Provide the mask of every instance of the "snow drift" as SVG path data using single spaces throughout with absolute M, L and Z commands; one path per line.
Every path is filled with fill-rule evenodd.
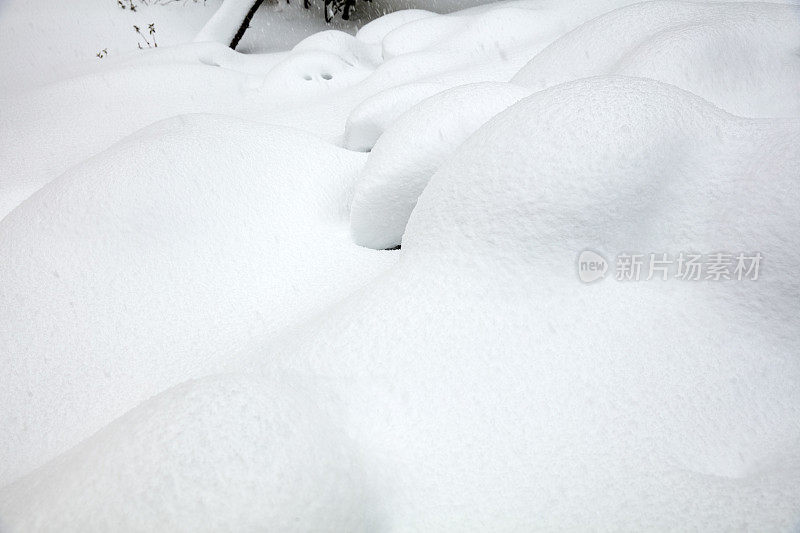
M 566 84 L 527 98 L 496 117 L 472 136 L 431 180 L 409 221 L 398 266 L 336 308 L 283 350 L 294 369 L 316 376 L 341 398 L 349 429 L 372 455 L 371 471 L 383 473 L 395 528 L 455 531 L 483 523 L 500 530 L 563 529 L 680 529 L 688 524 L 713 531 L 757 523 L 759 529 L 790 529 L 800 523 L 796 496 L 800 487 L 800 410 L 797 315 L 799 286 L 793 272 L 798 261 L 797 178 L 800 174 L 800 121 L 751 121 L 726 114 L 697 97 L 670 86 L 643 80 L 600 78 Z M 577 281 L 574 264 L 577 253 L 590 245 L 612 257 L 624 250 L 761 250 L 769 259 L 769 276 L 748 284 L 668 281 L 627 284 L 610 280 L 589 287 Z
M 0 339 L 0 527 L 0 531 L 187 530 L 251 529 L 369 531 L 744 529 L 786 531 L 800 527 L 800 378 L 798 308 L 800 134 L 797 3 L 515 0 L 443 15 L 425 11 L 399 12 L 372 22 L 356 33 L 323 31 L 278 54 L 242 55 L 215 43 L 193 43 L 108 62 L 93 73 L 3 99 L 0 121 Z M 613 275 L 586 285 L 576 275 L 576 257 L 587 248 L 613 262 L 619 253 L 760 253 L 764 260 L 759 280 L 622 282 Z M 306 12 L 294 2 L 280 17 L 275 5 L 258 13 L 253 26 L 275 14 L 275 36 Z M 359 246 L 389 247 L 402 241 L 401 252 L 374 251 Z M 149 97 L 121 100 L 133 87 Z M 287 48 L 314 26 L 302 25 Z
M 709 4 L 668 1 L 651 1 L 616 10 L 592 20 L 560 39 L 538 55 L 513 78 L 514 82 L 539 90 L 573 79 L 604 74 L 615 74 L 651 78 L 675 85 L 690 91 L 733 113 L 746 116 L 800 117 L 800 7 L 773 3 Z
M 361 463 L 346 435 L 326 417 L 307 391 L 285 379 L 271 382 L 239 376 L 223 376 L 186 383 L 148 401 L 54 462 L 52 467 L 33 475 L 44 483 L 35 487 L 18 483 L 5 503 L 0 524 L 13 530 L 184 531 L 259 530 L 266 526 L 282 531 L 370 531 L 375 529 L 378 519 Z M 72 502 L 55 514 L 54 502 Z
M 449 86 L 439 83 L 427 83 L 421 82 L 405 84 L 382 91 L 362 102 L 349 114 L 345 127 L 343 146 L 349 150 L 369 152 L 373 148 L 378 139 L 388 127 L 407 111 L 425 99 L 449 88 Z
M 81 76 L 0 98 L 3 111 L 0 117 L 0 217 L 5 215 L 31 194 L 75 165 L 95 155 L 143 127 L 179 114 L 210 113 L 301 129 L 338 142 L 351 112 L 368 98 L 393 87 L 413 83 L 438 83 L 447 88 L 462 84 L 491 81 L 506 82 L 538 52 L 559 36 L 611 5 L 628 3 L 632 0 L 582 1 L 573 5 L 524 1 L 491 9 L 484 7 L 460 13 L 457 17 L 425 13 L 399 14 L 367 24 L 354 36 L 341 31 L 326 31 L 298 40 L 324 19 L 295 3 L 284 11 L 260 10 L 261 24 L 270 28 L 262 38 L 272 40 L 276 32 L 288 42 L 300 41 L 291 52 L 247 56 L 231 52 L 224 44 L 204 42 L 151 50 L 133 57 L 113 57 Z M 444 11 L 464 3 L 439 1 L 436 5 Z M 455 32 L 441 33 L 456 20 Z
M 499 83 L 485 83 L 459 86 L 426 99 L 398 118 L 377 141 L 358 180 L 351 212 L 351 229 L 356 243 L 370 248 L 385 249 L 399 245 L 408 219 L 420 194 L 440 164 L 447 160 L 466 139 L 485 122 L 530 92 L 516 85 Z M 463 109 L 469 109 L 470 113 L 463 113 Z
M 645 79 L 599 78 L 564 84 L 524 99 L 479 129 L 431 180 L 409 222 L 399 265 L 289 336 L 252 352 L 240 373 L 180 386 L 141 406 L 76 449 L 2 491 L 0 511 L 14 530 L 34 523 L 89 524 L 131 523 L 147 530 L 177 516 L 186 529 L 208 530 L 220 504 L 203 496 L 219 472 L 232 470 L 234 478 L 259 487 L 280 475 L 290 510 L 312 500 L 308 521 L 330 505 L 352 510 L 344 516 L 331 510 L 327 520 L 302 523 L 348 530 L 361 515 L 358 487 L 369 492 L 382 529 L 458 530 L 481 524 L 504 530 L 596 527 L 600 529 L 728 529 L 751 523 L 768 530 L 786 530 L 800 523 L 796 497 L 800 482 L 800 409 L 797 316 L 798 282 L 790 275 L 799 259 L 796 180 L 800 170 L 800 120 L 764 121 L 736 118 L 677 88 Z M 576 251 L 590 245 L 612 255 L 624 249 L 759 249 L 770 261 L 769 273 L 757 282 L 604 282 L 588 286 L 578 282 L 573 269 Z M 285 420 L 292 432 L 268 437 L 267 450 L 291 449 L 293 442 L 321 444 L 310 468 L 293 456 L 273 463 L 252 445 L 275 420 Z M 171 479 L 166 502 L 118 501 L 115 496 L 159 486 L 159 479 Z M 128 472 L 109 477 L 97 468 L 96 456 L 105 464 L 129 464 L 132 457 L 143 472 L 159 472 L 158 480 Z M 223 387 L 246 388 L 260 409 L 250 409 L 216 395 Z M 293 408 L 298 394 L 274 383 L 299 383 L 304 408 Z M 222 498 L 237 509 L 241 498 L 221 484 Z M 204 405 L 218 405 L 219 414 L 188 416 Z M 257 481 L 240 467 L 242 460 L 267 476 Z M 171 432 L 198 434 L 203 438 L 156 439 Z M 355 488 L 351 494 L 327 491 L 332 482 Z M 211 415 L 225 421 L 219 433 L 205 422 Z M 260 516 L 283 517 L 270 502 Z M 207 448 L 221 463 L 202 460 Z M 316 461 L 333 461 L 320 472 Z M 187 492 L 177 499 L 172 484 Z M 313 423 L 321 416 L 334 426 Z
M 0 222 L 0 363 L 7 370 L 0 379 L 0 481 L 6 482 L 71 447 L 140 402 L 170 386 L 217 371 L 231 360 L 231 353 L 323 309 L 393 261 L 391 254 L 372 254 L 348 241 L 347 223 L 352 184 L 365 156 L 338 148 L 305 133 L 214 116 L 177 117 L 148 128 L 56 179 Z M 318 156 L 309 160 L 304 155 L 310 150 Z

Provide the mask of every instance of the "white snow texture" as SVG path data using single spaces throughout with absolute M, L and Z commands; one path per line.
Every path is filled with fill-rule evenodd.
M 199 33 L 194 41 L 109 59 L 56 81 L 39 74 L 0 85 L 0 399 L 0 531 L 621 531 L 704 530 L 796 531 L 800 526 L 800 141 L 800 7 L 797 2 L 518 0 L 494 3 L 375 0 L 346 23 L 320 32 L 319 4 L 308 14 L 300 2 L 269 4 L 261 8 L 242 46 L 247 55 L 224 47 L 247 2 L 226 1 L 213 17 L 211 7 L 176 27 Z M 765 260 L 758 281 L 579 281 L 575 257 L 587 248 L 612 259 L 623 253 L 759 252 Z M 273 52 L 258 33 L 269 20 L 286 47 Z M 0 34 L 26 12 L 13 0 Z

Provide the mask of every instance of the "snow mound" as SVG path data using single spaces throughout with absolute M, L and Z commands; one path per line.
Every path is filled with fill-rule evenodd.
M 794 238 L 789 230 L 795 223 L 780 206 L 789 206 L 798 200 L 798 193 L 785 191 L 792 186 L 800 152 L 793 143 L 797 133 L 798 120 L 751 120 L 732 116 L 690 93 L 652 80 L 618 77 L 600 77 L 572 82 L 536 94 L 501 114 L 459 148 L 447 167 L 458 179 L 434 179 L 423 197 L 445 198 L 454 206 L 446 211 L 421 200 L 409 225 L 418 224 L 408 248 L 438 249 L 444 244 L 461 248 L 488 240 L 508 249 L 532 237 L 571 250 L 591 242 L 618 252 L 630 245 L 656 249 L 690 245 L 732 247 L 747 245 L 770 245 L 778 255 L 800 253 L 790 246 Z M 509 156 L 505 163 L 487 156 L 481 144 L 503 147 L 498 156 Z M 755 211 L 774 200 L 773 207 L 745 225 L 736 223 Z M 659 217 L 659 224 L 632 224 L 635 217 Z M 558 222 L 572 220 L 566 229 Z M 536 252 L 528 246 L 517 252 Z M 469 233 L 460 231 L 468 221 Z
M 451 87 L 440 83 L 410 83 L 388 89 L 366 99 L 351 112 L 347 119 L 343 142 L 343 146 L 349 150 L 369 152 L 384 131 L 404 113 L 423 100 Z
M 331 30 L 317 33 L 298 43 L 290 53 L 266 74 L 261 89 L 261 93 L 272 97 L 289 95 L 293 98 L 312 99 L 316 97 L 326 97 L 338 91 L 355 86 L 371 74 L 381 61 L 379 48 L 365 44 L 351 35 L 340 31 Z
M 333 30 L 317 33 L 303 40 L 294 47 L 293 51 L 301 51 L 314 50 L 336 54 L 351 65 L 362 64 L 374 68 L 381 63 L 380 47 L 367 44 L 347 33 Z
M 158 123 L 61 176 L 0 221 L 0 365 L 9 370 L 0 377 L 0 482 L 7 482 L 75 444 L 148 397 L 187 379 L 206 375 L 230 361 L 231 354 L 255 338 L 264 338 L 326 307 L 387 265 L 393 254 L 369 254 L 349 241 L 347 224 L 354 179 L 365 156 L 332 146 L 306 133 L 215 116 L 185 116 Z
M 310 98 L 328 97 L 334 92 L 349 88 L 361 81 L 371 73 L 371 69 L 356 65 L 336 53 L 314 50 L 299 50 L 287 57 L 270 70 L 265 77 L 260 90 L 261 94 L 271 94 L 285 97 L 291 94 L 295 98 L 299 97 Z
M 298 44 L 294 50 L 271 54 L 239 54 L 213 42 L 190 43 L 179 47 L 151 49 L 131 56 L 110 56 L 88 74 L 3 99 L 0 130 L 0 218 L 52 179 L 145 126 L 176 115 L 195 113 L 219 114 L 301 129 L 339 143 L 349 115 L 362 102 L 384 90 L 410 83 L 440 83 L 446 87 L 488 81 L 508 82 L 537 53 L 556 38 L 604 9 L 632 0 L 582 0 L 570 5 L 551 1 L 529 0 L 471 9 L 452 16 L 390 15 L 388 20 L 379 19 L 363 38 L 354 38 L 340 31 L 325 31 Z M 319 12 L 323 3 L 314 3 L 310 11 L 293 2 L 290 6 L 266 5 L 259 10 L 239 49 L 247 49 L 250 41 L 294 43 L 318 27 L 327 28 Z M 436 9 L 455 9 L 475 2 L 439 1 Z M 377 3 L 362 3 L 367 18 L 381 14 Z M 454 25 L 453 33 L 439 34 L 439 25 Z M 384 59 L 380 50 L 386 46 L 395 51 Z M 385 33 L 381 43 L 370 42 L 376 37 Z M 495 28 L 500 33 L 494 37 L 486 28 Z M 154 11 L 168 6 L 151 6 Z M 332 27 L 344 22 L 337 18 Z M 198 5 L 191 12 L 200 13 Z
M 506 83 L 484 83 L 456 87 L 426 99 L 396 120 L 378 140 L 357 182 L 351 213 L 351 228 L 354 239 L 360 245 L 377 249 L 391 248 L 400 244 L 406 224 L 420 194 L 439 166 L 448 159 L 467 138 L 492 117 L 529 94 L 525 88 Z
M 289 382 L 257 380 L 239 376 L 222 376 L 186 383 L 142 404 L 48 466 L 0 492 L 0 513 L 5 526 L 14 531 L 182 531 L 261 530 L 266 527 L 279 531 L 374 531 L 375 506 L 370 503 L 363 471 L 345 436 L 309 398 L 314 396 Z
M 636 0 L 577 0 L 567 3 L 550 0 L 522 0 L 483 5 L 437 17 L 425 17 L 407 22 L 386 33 L 382 41 L 384 60 L 423 51 L 444 51 L 457 52 L 462 56 L 492 55 L 495 60 L 507 61 L 521 52 L 525 55 L 537 52 L 556 39 L 580 24 L 612 9 L 634 3 Z
M 800 524 L 800 447 L 799 334 L 792 321 L 798 312 L 798 282 L 792 274 L 800 260 L 797 177 L 800 170 L 800 120 L 764 121 L 737 118 L 674 86 L 632 78 L 596 78 L 568 83 L 525 98 L 481 127 L 433 177 L 409 223 L 399 264 L 290 335 L 251 352 L 240 373 L 183 384 L 139 406 L 73 450 L 0 492 L 0 511 L 12 531 L 52 523 L 56 528 L 171 528 L 200 530 L 281 525 L 289 529 L 463 530 L 483 523 L 497 530 L 566 529 L 660 530 L 681 529 L 726 530 L 753 523 L 763 530 L 790 530 Z M 576 253 L 590 245 L 612 256 L 621 250 L 705 249 L 709 246 L 762 251 L 769 265 L 757 282 L 579 282 L 574 270 Z
M 392 512 L 389 529 L 458 530 L 485 523 L 497 530 L 582 529 L 588 523 L 601 530 L 729 529 L 756 523 L 759 529 L 790 530 L 800 525 L 800 419 L 798 301 L 799 222 L 800 120 L 760 121 L 732 117 L 692 94 L 650 80 L 599 78 L 574 82 L 533 95 L 498 115 L 466 141 L 431 180 L 408 223 L 399 264 L 325 315 L 299 337 L 253 355 L 259 366 L 266 352 L 317 378 L 321 393 L 340 400 L 352 437 L 367 451 L 370 471 L 390 473 L 384 481 Z M 611 261 L 619 252 L 762 251 L 766 262 L 759 281 L 697 282 L 663 281 L 581 283 L 576 276 L 576 256 L 588 246 L 605 253 Z
M 406 24 L 422 19 L 436 16 L 436 13 L 429 11 L 417 9 L 406 9 L 388 14 L 368 23 L 358 30 L 356 34 L 357 39 L 367 44 L 380 46 L 384 39 L 389 33 Z
M 797 0 L 780 4 L 658 1 L 627 7 L 629 0 L 516 0 L 489 4 L 448 16 L 422 12 L 399 13 L 373 23 L 354 37 L 339 31 L 320 32 L 285 53 L 246 57 L 214 43 L 195 43 L 106 62 L 91 74 L 3 99 L 0 109 L 0 315 L 0 519 L 0 530 L 255 530 L 418 531 L 643 530 L 792 530 L 800 528 L 800 329 L 800 218 L 800 119 L 768 118 L 798 115 Z M 315 28 L 354 30 L 357 21 L 323 24 L 321 3 L 277 2 L 259 10 L 241 48 L 298 39 Z M 681 252 L 757 255 L 763 259 L 758 280 L 680 281 L 673 274 Z M 616 280 L 618 259 L 625 254 L 667 254 L 675 261 L 666 281 L 642 268 L 640 283 Z M 577 278 L 577 259 L 586 249 L 608 264 L 605 278 L 588 285 Z M 419 6 L 426 0 L 387 0 L 388 4 L 360 2 L 355 18 L 402 6 Z M 472 5 L 482 0 L 438 0 L 437 10 Z
M 247 88 L 253 77 L 205 64 L 195 58 L 194 63 L 162 61 L 159 53 L 149 56 L 157 61 L 153 64 L 139 64 L 128 68 L 110 69 L 104 72 L 65 81 L 28 92 L 7 101 L 4 112 L 0 117 L 0 161 L 3 179 L 0 183 L 0 217 L 4 216 L 24 199 L 64 172 L 136 131 L 158 121 L 180 114 L 215 112 L 244 116 L 243 108 L 249 105 L 254 88 Z M 145 97 L 129 99 L 123 96 L 134 85 Z M 208 52 L 208 45 L 202 45 L 203 52 Z
M 381 42 L 383 59 L 388 60 L 400 56 L 431 49 L 436 45 L 447 40 L 448 36 L 455 34 L 465 26 L 467 20 L 457 15 L 449 16 L 425 17 L 407 23 L 388 33 Z
M 800 116 L 800 10 L 800 6 L 763 3 L 697 3 L 666 1 L 654 1 L 638 4 L 611 12 L 588 22 L 555 42 L 529 62 L 514 78 L 514 82 L 538 90 L 574 79 L 606 74 L 615 74 L 651 78 L 678 86 L 701 96 L 732 113 L 745 116 L 771 117 Z

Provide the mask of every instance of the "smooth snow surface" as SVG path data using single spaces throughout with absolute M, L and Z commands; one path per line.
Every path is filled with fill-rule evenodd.
M 419 196 L 440 164 L 448 160 L 460 145 L 485 122 L 530 93 L 518 85 L 495 83 L 484 83 L 460 86 L 443 92 L 424 101 L 397 119 L 380 138 L 371 153 L 358 181 L 351 212 L 351 226 L 355 243 L 380 250 L 400 245 L 406 224 Z
M 54 462 L 50 468 L 33 475 L 30 481 L 41 475 L 42 487 L 20 483 L 5 508 L 30 510 L 23 519 L 8 511 L 5 522 L 15 530 L 26 531 L 38 529 L 61 531 L 76 529 L 102 531 L 203 531 L 244 530 L 261 530 L 266 526 L 277 531 L 373 531 L 376 523 L 376 509 L 361 461 L 340 427 L 335 426 L 315 403 L 311 393 L 289 382 L 266 382 L 241 376 L 220 376 L 183 384 L 149 400 Z M 71 499 L 70 509 L 53 504 Z
M 236 0 L 144 6 L 135 13 L 82 0 L 74 6 L 0 0 L 1 79 L 0 96 L 0 531 L 355 531 L 710 530 L 793 531 L 800 528 L 800 218 L 800 8 L 795 0 L 777 3 L 662 0 L 360 1 L 352 20 L 324 24 L 321 0 L 305 11 L 301 2 L 264 2 L 236 52 L 226 47 Z M 619 253 L 759 252 L 764 258 L 758 281 L 614 280 L 613 262 Z M 612 264 L 606 279 L 585 285 L 576 275 L 576 257 L 590 248 Z M 130 26 L 157 16 L 159 47 L 138 52 Z M 107 57 L 83 59 L 106 34 L 115 36 Z
M 615 74 L 656 79 L 687 89 L 731 112 L 746 116 L 792 117 L 800 115 L 800 14 L 796 6 L 763 3 L 725 4 L 703 4 L 668 1 L 653 1 L 627 7 L 594 19 L 561 39 L 535 58 L 514 78 L 514 82 L 539 90 L 576 78 L 605 74 Z
M 209 113 L 304 129 L 340 143 L 347 116 L 368 98 L 388 89 L 411 83 L 439 83 L 446 87 L 488 81 L 506 82 L 548 43 L 592 16 L 603 2 L 582 1 L 570 6 L 532 1 L 477 8 L 457 15 L 394 16 L 385 24 L 379 19 L 364 27 L 357 37 L 334 29 L 302 39 L 290 52 L 250 55 L 238 54 L 217 43 L 197 43 L 169 48 L 149 49 L 137 55 L 108 56 L 82 76 L 0 98 L 0 172 L 0 218 L 59 174 L 151 123 L 180 114 Z M 321 19 L 319 14 L 296 5 L 275 5 L 258 12 L 266 18 L 271 12 L 282 33 L 299 26 L 291 43 Z M 241 44 L 245 47 L 248 36 L 259 36 L 257 19 Z M 487 27 L 500 27 L 504 30 L 488 31 Z M 380 44 L 373 40 L 385 32 Z M 436 5 L 446 10 L 447 2 Z
M 800 479 L 800 446 L 798 335 L 791 318 L 797 315 L 797 280 L 787 275 L 798 261 L 797 222 L 800 120 L 768 122 L 736 118 L 677 88 L 646 80 L 600 78 L 563 85 L 522 100 L 479 130 L 432 179 L 410 221 L 399 265 L 290 337 L 250 353 L 250 370 L 179 386 L 144 404 L 58 460 L 6 489 L 0 504 L 14 529 L 25 530 L 33 518 L 56 524 L 133 524 L 142 529 L 157 528 L 162 513 L 190 529 L 211 530 L 228 512 L 211 493 L 238 506 L 251 501 L 251 492 L 271 494 L 255 516 L 283 525 L 286 515 L 269 489 L 271 480 L 289 474 L 294 506 L 316 495 L 300 529 L 355 529 L 380 515 L 381 529 L 458 530 L 485 523 L 499 529 L 580 528 L 590 522 L 600 529 L 671 529 L 691 524 L 701 529 L 726 530 L 750 523 L 769 530 L 788 530 L 800 520 L 796 497 Z M 743 286 L 709 283 L 580 285 L 571 269 L 575 248 L 589 243 L 613 253 L 630 245 L 652 249 L 717 245 L 736 250 L 757 245 L 771 259 L 771 276 Z M 321 444 L 332 470 L 304 464 L 293 450 Z M 120 495 L 153 490 L 167 500 L 114 503 Z M 140 470 L 104 475 L 100 465 L 137 464 Z M 232 465 L 231 484 L 217 482 L 218 460 Z M 766 205 L 772 210 L 744 226 L 742 218 Z M 660 210 L 633 201 L 644 197 L 659 201 Z M 289 433 L 268 431 L 282 420 Z M 264 477 L 239 466 L 245 461 Z
M 16 93 L 82 73 L 105 67 L 119 57 L 137 50 L 139 45 L 148 46 L 132 27 L 137 24 L 153 44 L 148 27 L 152 22 L 155 30 L 156 44 L 163 48 L 190 41 L 219 7 L 222 0 L 177 1 L 171 0 L 151 0 L 147 6 L 141 0 L 134 0 L 136 11 L 120 8 L 115 0 L 71 0 L 67 2 L 56 0 L 1 0 L 0 8 L 0 96 L 7 92 Z M 125 96 L 153 97 L 131 85 Z M 102 58 L 96 57 L 103 49 L 107 54 Z
M 349 150 L 369 152 L 374 146 L 378 139 L 390 125 L 394 123 L 400 116 L 423 100 L 445 90 L 450 87 L 441 83 L 426 83 L 420 82 L 401 85 L 381 92 L 367 99 L 352 111 L 348 117 L 345 127 L 343 146 Z
M 563 529 L 640 530 L 745 528 L 787 530 L 800 524 L 800 426 L 798 280 L 791 274 L 800 259 L 797 180 L 800 175 L 800 120 L 764 122 L 736 118 L 675 87 L 644 80 L 597 78 L 557 87 L 516 104 L 474 134 L 431 180 L 410 220 L 398 266 L 317 322 L 310 330 L 280 348 L 294 369 L 325 383 L 341 401 L 348 427 L 372 457 L 371 471 L 382 473 L 396 529 L 463 530 L 482 523 L 499 530 Z M 612 255 L 628 249 L 760 249 L 770 260 L 770 277 L 745 285 L 662 282 L 627 284 L 609 281 L 587 287 L 575 281 L 575 252 L 591 244 Z
M 330 145 L 305 133 L 214 116 L 187 116 L 168 120 L 146 129 L 54 180 L 0 223 L 0 363 L 10 371 L 0 376 L 0 479 L 9 480 L 86 437 L 143 400 L 175 384 L 219 370 L 235 350 L 317 312 L 355 288 L 392 259 L 356 246 L 348 239 L 347 220 L 352 184 L 365 156 Z M 317 156 L 310 160 L 304 156 L 310 150 Z

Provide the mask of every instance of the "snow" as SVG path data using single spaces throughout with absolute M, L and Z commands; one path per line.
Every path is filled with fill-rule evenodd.
M 330 421 L 301 386 L 286 380 L 266 383 L 262 380 L 240 376 L 222 376 L 187 382 L 144 403 L 138 409 L 113 423 L 52 464 L 55 471 L 42 471 L 17 486 L 3 516 L 13 530 L 46 529 L 56 531 L 73 530 L 78 523 L 83 530 L 142 531 L 146 530 L 211 531 L 229 530 L 232 524 L 247 530 L 262 529 L 265 524 L 282 531 L 370 531 L 379 521 L 359 459 L 342 430 Z M 54 502 L 63 502 L 55 514 Z M 15 514 L 18 509 L 30 510 L 24 514 Z M 36 486 L 36 476 L 43 485 Z
M 289 52 L 243 56 L 214 43 L 195 43 L 169 48 L 150 49 L 138 55 L 115 58 L 83 75 L 9 96 L 0 103 L 5 111 L 0 116 L 0 159 L 3 163 L 3 179 L 0 183 L 0 216 L 4 215 L 38 189 L 73 166 L 103 150 L 149 124 L 180 114 L 199 113 L 219 114 L 306 130 L 339 143 L 347 116 L 366 99 L 388 89 L 410 83 L 438 83 L 449 86 L 487 81 L 507 81 L 549 41 L 535 36 L 502 51 L 487 45 L 489 39 L 473 37 L 464 29 L 452 38 L 467 39 L 456 46 L 446 40 L 424 51 L 379 62 L 381 46 L 368 44 L 343 32 L 331 31 L 302 40 Z M 433 40 L 432 36 L 416 27 L 425 18 L 402 25 L 385 36 L 399 42 L 406 38 Z M 288 32 L 300 17 L 310 18 L 313 14 L 292 3 L 277 18 Z M 547 19 L 548 28 L 553 18 L 569 21 L 579 18 L 573 11 L 561 9 Z M 531 29 L 542 10 L 527 9 Z M 481 34 L 481 26 L 463 23 L 475 34 Z M 475 15 L 483 20 L 487 16 L 479 9 Z M 263 17 L 280 6 L 269 7 Z
M 440 93 L 425 100 L 397 119 L 377 141 L 358 180 L 351 209 L 351 227 L 354 241 L 360 245 L 377 249 L 387 249 L 400 245 L 406 224 L 419 196 L 438 167 L 452 156 L 459 146 L 485 122 L 530 93 L 517 85 L 496 82 L 459 86 Z M 465 109 L 469 109 L 470 113 L 461 113 Z
M 407 111 L 429 97 L 446 90 L 449 86 L 441 83 L 420 82 L 404 84 L 382 91 L 366 99 L 354 109 L 347 118 L 342 146 L 350 150 L 369 152 L 388 127 Z
M 0 56 L 0 93 L 16 93 L 104 67 L 117 58 L 138 49 L 137 43 L 147 46 L 133 30 L 135 24 L 145 31 L 150 23 L 154 24 L 157 42 L 161 48 L 190 41 L 219 6 L 222 0 L 177 2 L 165 0 L 152 1 L 150 6 L 136 0 L 137 11 L 121 9 L 114 0 L 73 0 L 64 3 L 53 0 L 38 0 L 34 3 L 24 0 L 3 0 L 0 4 L 0 48 L 3 52 Z M 108 55 L 101 59 L 95 55 L 105 49 Z
M 514 78 L 514 82 L 539 90 L 573 79 L 604 74 L 615 74 L 656 79 L 684 88 L 731 112 L 745 116 L 788 117 L 800 115 L 800 71 L 798 7 L 767 3 L 711 4 L 665 1 L 652 1 L 617 10 L 590 21 L 555 43 L 536 57 Z
M 209 20 L 195 37 L 195 42 L 216 42 L 220 44 L 228 45 L 233 41 L 234 37 L 237 33 L 242 22 L 254 6 L 256 0 L 226 0 L 215 12 Z
M 282 353 L 296 372 L 314 376 L 341 400 L 349 430 L 372 456 L 371 470 L 384 473 L 396 529 L 459 530 L 486 523 L 500 530 L 560 529 L 679 529 L 689 524 L 708 531 L 742 526 L 779 530 L 796 528 L 800 430 L 798 382 L 797 279 L 791 274 L 798 259 L 797 178 L 800 173 L 800 120 L 768 122 L 736 118 L 677 88 L 645 80 L 598 78 L 555 87 L 512 106 L 474 134 L 431 180 L 410 220 L 398 265 L 289 342 Z M 696 248 L 760 249 L 770 260 L 770 278 L 746 285 L 702 283 L 579 284 L 573 268 L 576 252 L 592 244 L 613 257 L 618 251 Z M 252 356 L 263 367 L 265 353 L 281 353 L 273 346 Z
M 219 371 L 234 352 L 257 338 L 260 342 L 289 325 L 324 309 L 393 261 L 393 256 L 372 253 L 351 243 L 347 233 L 348 211 L 353 182 L 365 156 L 337 148 L 306 133 L 216 116 L 182 116 L 153 125 L 55 179 L 3 220 L 0 230 L 0 339 L 2 368 L 13 369 L 0 377 L 0 438 L 0 479 L 8 481 L 77 443 L 150 396 L 180 382 Z M 312 161 L 304 157 L 309 149 L 318 155 Z
M 381 46 L 387 35 L 393 31 L 405 25 L 415 21 L 427 18 L 434 17 L 435 13 L 426 10 L 414 9 L 404 9 L 386 15 L 372 21 L 360 28 L 356 34 L 356 38 L 365 43 L 373 45 Z
M 0 90 L 0 369 L 0 531 L 204 531 L 265 529 L 285 531 L 790 530 L 800 528 L 800 389 L 798 177 L 800 173 L 800 7 L 795 0 L 775 3 L 660 0 L 377 1 L 360 4 L 351 21 L 324 22 L 321 2 L 264 3 L 236 52 L 225 47 L 239 1 L 217 2 L 141 6 L 138 12 L 82 1 L 70 6 L 9 0 L 0 6 L 1 79 Z M 613 262 L 619 253 L 761 253 L 765 261 L 758 280 L 617 282 Z M 610 262 L 605 279 L 581 283 L 575 261 L 585 249 Z M 131 26 L 155 21 L 160 47 L 138 51 Z

